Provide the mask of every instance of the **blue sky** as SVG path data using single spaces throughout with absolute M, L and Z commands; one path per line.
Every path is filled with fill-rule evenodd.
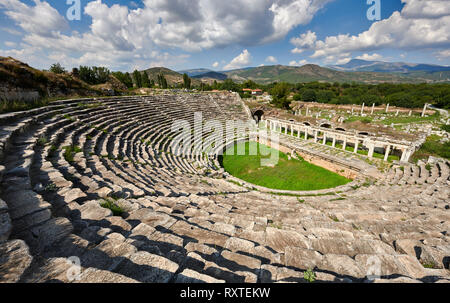
M 68 68 L 80 65 L 103 65 L 115 70 L 131 71 L 156 66 L 164 66 L 177 70 L 195 68 L 222 70 L 252 66 L 281 64 L 286 65 L 303 65 L 309 63 L 324 65 L 342 64 L 354 58 L 374 60 L 450 65 L 450 1 L 434 0 L 378 0 L 381 4 L 381 21 L 370 21 L 365 14 L 372 5 L 368 5 L 365 0 L 230 0 L 226 1 L 206 0 L 137 0 L 133 1 L 111 0 L 81 0 L 81 20 L 67 21 L 66 12 L 70 6 L 64 1 L 22 0 L 0 0 L 0 55 L 15 57 L 35 67 L 44 69 L 54 62 L 59 62 Z

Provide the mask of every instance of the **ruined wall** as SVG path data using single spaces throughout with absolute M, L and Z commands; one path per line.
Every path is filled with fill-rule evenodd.
M 13 87 L 5 85 L 1 85 L 3 86 L 0 86 L 0 100 L 15 101 L 33 101 L 38 100 L 40 96 L 38 91 L 36 90 L 25 89 L 17 87 Z
M 335 162 L 331 159 L 326 159 L 322 157 L 303 152 L 304 151 L 294 150 L 300 156 L 306 161 L 310 163 L 324 168 L 328 170 L 338 174 L 349 179 L 356 179 L 360 172 L 350 167 L 344 166 L 340 164 Z M 279 144 L 278 150 L 284 153 L 288 154 L 292 154 L 293 150 L 290 148 Z

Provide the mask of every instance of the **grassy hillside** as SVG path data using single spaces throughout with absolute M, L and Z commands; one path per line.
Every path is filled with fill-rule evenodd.
M 47 97 L 60 96 L 70 94 L 79 94 L 94 93 L 94 91 L 89 85 L 77 78 L 67 73 L 63 74 L 55 74 L 51 72 L 42 71 L 35 69 L 24 63 L 10 57 L 0 57 L 0 86 L 10 89 L 30 90 L 37 91 L 41 97 Z
M 397 83 L 417 83 L 438 80 L 438 73 L 441 79 L 446 78 L 446 75 L 441 75 L 448 72 L 434 73 L 429 74 L 422 72 L 416 72 L 407 74 L 393 73 L 359 72 L 344 72 L 318 66 L 318 65 L 309 64 L 300 67 L 284 66 L 279 65 L 273 66 L 266 66 L 249 69 L 236 70 L 224 73 L 235 81 L 241 81 L 252 80 L 258 83 L 265 84 L 283 81 L 291 83 L 319 81 L 334 82 L 361 82 L 374 84 L 386 82 Z
M 163 74 L 166 79 L 169 86 L 172 86 L 183 83 L 183 75 L 167 68 L 161 67 L 156 67 L 145 70 L 150 78 L 150 80 L 154 80 L 157 84 L 157 78 L 159 74 Z M 192 85 L 200 85 L 200 81 L 195 79 L 192 79 Z

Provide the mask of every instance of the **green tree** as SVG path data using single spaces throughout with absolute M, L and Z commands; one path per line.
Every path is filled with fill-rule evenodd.
M 162 73 L 159 73 L 157 77 L 159 87 L 163 89 L 167 89 L 168 87 L 167 81 L 165 77 Z
M 148 74 L 145 70 L 142 75 L 142 85 L 144 88 L 148 88 L 151 87 L 150 79 L 149 78 Z
M 190 89 L 191 87 L 191 80 L 187 74 L 185 72 L 183 75 L 183 87 L 186 89 Z
M 50 68 L 50 72 L 52 72 L 56 74 L 59 74 L 66 73 L 66 70 L 62 67 L 60 63 L 54 63 L 56 64 L 52 64 Z
M 134 83 L 137 88 L 141 88 L 142 86 L 142 76 L 140 72 L 136 70 L 133 73 Z
M 317 98 L 316 93 L 314 89 L 308 89 L 303 92 L 302 97 L 303 101 L 308 102 L 313 102 L 317 101 Z
M 110 72 L 107 68 L 103 67 L 95 67 L 80 66 L 79 71 L 79 78 L 89 84 L 93 85 L 106 83 L 109 80 Z
M 114 72 L 111 74 L 115 77 L 128 88 L 132 88 L 133 86 L 133 82 L 131 77 L 129 73 L 128 72 L 126 73 L 118 72 Z
M 272 88 L 270 92 L 272 96 L 272 104 L 279 108 L 289 109 L 290 107 L 290 103 L 287 98 L 290 92 L 290 86 L 288 83 L 282 82 L 277 84 Z
M 318 102 L 323 103 L 330 103 L 331 100 L 336 97 L 335 93 L 333 91 L 327 90 L 320 90 L 317 94 L 316 98 Z

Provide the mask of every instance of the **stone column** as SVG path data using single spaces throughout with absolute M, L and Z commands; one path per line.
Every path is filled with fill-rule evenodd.
M 375 104 L 374 102 L 372 106 L 371 112 L 372 116 L 374 113 Z
M 336 145 L 336 135 L 334 135 L 333 138 L 332 147 L 334 148 Z
M 357 153 L 359 145 L 359 139 L 357 139 L 356 138 L 355 143 L 354 153 Z
M 406 150 L 403 157 L 404 158 L 403 160 L 404 162 L 408 162 L 413 152 L 414 151 L 410 149 L 406 149 Z
M 305 140 L 309 139 L 308 138 L 308 128 L 309 127 L 305 126 Z
M 288 126 L 289 125 L 285 124 L 285 133 L 287 136 L 288 132 Z
M 368 155 L 369 159 L 372 159 L 373 157 L 375 145 L 372 143 L 369 145 L 369 150 Z
M 292 124 L 290 125 L 291 129 L 291 136 L 294 136 L 294 129 Z
M 390 152 L 391 147 L 392 146 L 388 145 L 387 144 L 385 154 L 384 161 L 388 161 L 388 159 Z
M 355 114 L 354 113 L 354 109 L 352 105 L 351 115 Z
M 318 135 L 318 131 L 316 130 L 315 129 L 314 136 L 314 141 L 316 144 L 318 137 L 317 139 Z
M 405 162 L 405 157 L 407 150 L 405 149 L 402 150 L 402 155 L 400 161 L 401 162 Z
M 365 114 L 364 113 L 365 102 L 364 104 L 363 102 L 361 110 L 361 115 Z
M 399 110 L 397 110 L 396 115 L 397 117 L 399 114 Z
M 421 117 L 424 117 L 426 113 L 426 111 L 428 104 L 425 104 L 423 110 Z
M 323 134 L 323 145 L 327 144 L 326 143 L 327 137 L 325 131 Z
M 388 113 L 389 109 L 389 104 L 387 104 L 386 109 L 386 113 Z
M 343 147 L 344 152 L 346 149 L 347 141 L 347 137 L 344 138 Z
M 412 115 L 412 110 L 410 110 L 409 113 L 409 117 L 413 116 Z

